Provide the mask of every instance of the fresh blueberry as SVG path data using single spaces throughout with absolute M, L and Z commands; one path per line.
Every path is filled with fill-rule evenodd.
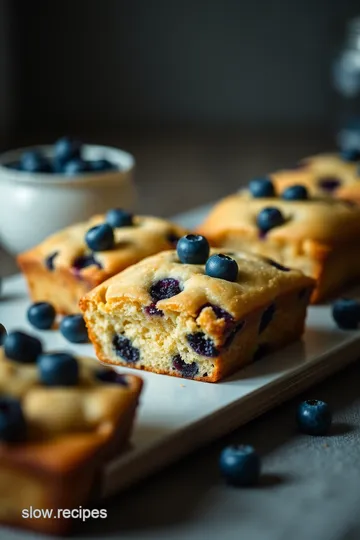
M 111 369 L 103 368 L 99 368 L 95 373 L 95 377 L 99 380 L 103 382 L 108 383 L 118 384 L 124 386 L 128 386 L 128 382 L 126 376 L 118 373 L 115 371 Z
M 318 400 L 306 400 L 300 404 L 297 411 L 297 421 L 299 430 L 310 435 L 326 435 L 329 431 L 332 421 L 332 415 L 328 403 Z
M 324 177 L 318 181 L 318 185 L 324 190 L 330 192 L 330 193 L 336 190 L 341 184 L 341 180 L 336 177 L 332 177 L 328 176 L 330 177 Z
M 269 178 L 257 178 L 250 181 L 249 186 L 249 190 L 251 194 L 254 198 L 269 198 L 275 196 L 275 191 L 274 186 L 272 182 Z
M 54 152 L 55 158 L 58 162 L 63 164 L 71 160 L 80 158 L 82 145 L 80 141 L 73 139 L 69 137 L 63 137 L 56 141 L 54 148 Z
M 285 200 L 308 200 L 309 196 L 308 197 L 308 192 L 305 186 L 301 185 L 294 185 L 285 189 L 281 196 Z
M 54 265 L 54 261 L 57 256 L 59 252 L 55 252 L 51 254 L 45 259 L 45 266 L 46 266 L 48 270 L 53 271 L 55 267 Z
M 132 364 L 136 363 L 140 358 L 140 353 L 138 349 L 132 345 L 131 341 L 127 338 L 122 335 L 116 334 L 113 339 L 113 345 L 115 349 L 117 355 L 127 362 L 127 363 Z
M 80 158 L 70 160 L 63 165 L 62 172 L 66 175 L 71 176 L 86 172 L 89 170 L 88 165 L 88 163 Z
M 272 320 L 276 310 L 275 305 L 276 304 L 271 304 L 263 313 L 260 322 L 258 333 L 261 334 L 268 326 Z
M 108 211 L 106 215 L 106 221 L 111 227 L 116 228 L 127 227 L 133 225 L 133 214 L 125 210 L 119 208 L 115 208 Z
M 360 302 L 354 299 L 346 298 L 342 298 L 335 301 L 332 306 L 332 315 L 335 321 L 339 328 L 347 330 L 354 330 L 358 328 L 360 324 Z
M 158 316 L 162 317 L 164 315 L 163 311 L 157 308 L 155 303 L 152 303 L 144 308 L 145 313 L 149 316 Z
M 340 155 L 343 160 L 352 162 L 360 160 L 360 150 L 355 148 L 346 148 L 348 149 L 343 149 L 340 154 Z
M 7 335 L 7 333 L 5 327 L 0 322 L 0 346 L 2 346 L 5 340 L 5 338 Z
M 19 331 L 13 331 L 6 336 L 4 342 L 4 349 L 6 357 L 12 360 L 23 363 L 33 363 L 42 352 L 42 344 L 40 340 L 34 337 Z
M 205 264 L 208 258 L 210 249 L 209 244 L 205 237 L 198 235 L 193 234 L 189 234 L 179 239 L 177 246 L 177 253 L 179 258 L 182 263 L 187 264 Z
M 190 363 L 190 364 L 183 361 L 180 355 L 176 355 L 172 360 L 172 364 L 173 368 L 179 372 L 183 377 L 188 378 L 194 378 L 198 373 L 198 366 L 196 362 L 194 362 Z
M 60 327 L 60 331 L 64 338 L 73 343 L 85 343 L 89 342 L 87 330 L 84 319 L 81 314 L 72 314 L 64 317 L 61 322 Z
M 284 266 L 277 262 L 272 259 L 267 258 L 266 260 L 268 263 L 269 264 L 275 268 L 281 271 L 286 272 L 290 271 L 290 268 Z
M 246 445 L 233 445 L 227 447 L 220 453 L 219 466 L 221 474 L 230 485 L 239 486 L 251 486 L 257 484 L 259 480 L 261 469 L 261 461 L 259 455 L 252 446 Z
M 106 159 L 99 159 L 97 160 L 89 161 L 88 164 L 90 170 L 96 172 L 103 172 L 112 170 L 116 169 L 115 165 L 108 160 Z
M 43 354 L 38 357 L 37 362 L 40 380 L 45 386 L 74 386 L 78 384 L 79 378 L 79 366 L 75 357 L 70 354 L 58 352 L 60 353 L 55 353 Z
M 114 247 L 115 243 L 114 234 L 113 228 L 107 223 L 103 223 L 103 224 L 95 226 L 88 230 L 85 236 L 85 240 L 88 247 L 93 251 L 105 251 L 110 250 Z
M 229 256 L 222 254 L 215 254 L 210 257 L 207 261 L 205 267 L 205 274 L 211 277 L 216 278 L 222 279 L 233 282 L 237 280 L 239 268 L 237 262 Z
M 27 151 L 23 153 L 20 159 L 20 164 L 21 170 L 31 173 L 35 173 L 42 172 L 42 173 L 51 172 L 51 168 L 49 163 L 47 159 L 39 152 L 34 150 L 35 151 Z
M 202 356 L 211 357 L 217 357 L 219 354 L 219 352 L 210 338 L 206 338 L 204 333 L 199 332 L 192 334 L 188 334 L 186 337 L 189 344 L 194 351 L 198 354 Z
M 26 436 L 26 423 L 20 401 L 14 397 L 6 396 L 0 396 L 0 441 L 12 443 L 25 441 Z
M 157 302 L 161 300 L 173 297 L 181 292 L 180 284 L 178 280 L 171 278 L 165 278 L 158 281 L 151 286 L 150 291 L 150 295 L 154 302 Z
M 55 320 L 56 314 L 54 307 L 50 303 L 46 302 L 39 302 L 31 305 L 27 312 L 27 316 L 28 320 L 32 325 L 38 329 L 42 330 L 46 330 L 51 328 Z
M 87 254 L 80 256 L 75 259 L 72 264 L 72 267 L 76 270 L 80 270 L 87 267 L 92 266 L 96 266 L 97 268 L 102 269 L 103 267 L 101 263 L 95 258 L 93 254 Z
M 285 220 L 283 215 L 279 209 L 274 207 L 267 207 L 260 211 L 257 217 L 257 225 L 260 230 L 265 233 L 274 228 L 280 226 L 284 224 Z

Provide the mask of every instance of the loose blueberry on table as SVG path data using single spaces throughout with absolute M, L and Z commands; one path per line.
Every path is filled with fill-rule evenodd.
M 49 354 L 43 354 L 38 357 L 37 362 L 40 380 L 45 386 L 74 386 L 78 384 L 79 380 L 79 367 L 76 358 L 70 354 L 64 353 L 51 353 Z
M 5 327 L 0 322 L 0 346 L 2 346 L 5 340 L 5 338 L 7 334 Z
M 26 436 L 26 423 L 20 402 L 18 399 L 8 396 L 0 396 L 0 441 L 11 443 L 21 442 L 25 440 Z
M 257 178 L 250 181 L 249 186 L 249 190 L 251 194 L 254 198 L 269 198 L 275 196 L 275 191 L 274 186 L 272 182 L 269 178 Z
M 34 337 L 19 331 L 13 331 L 6 336 L 4 342 L 4 350 L 6 358 L 22 363 L 34 363 L 38 357 L 42 352 L 42 344 L 40 340 Z
M 300 431 L 310 435 L 326 435 L 330 429 L 332 421 L 332 415 L 329 406 L 326 402 L 314 399 L 305 401 L 300 404 L 297 411 L 297 423 Z
M 207 261 L 205 267 L 205 274 L 211 277 L 216 278 L 223 279 L 227 281 L 233 282 L 237 280 L 239 268 L 237 262 L 229 256 L 219 253 L 211 256 Z
M 354 299 L 346 298 L 342 298 L 335 301 L 332 306 L 332 315 L 335 321 L 339 328 L 346 330 L 354 330 L 360 327 L 360 302 Z
M 259 455 L 251 445 L 233 445 L 227 447 L 220 453 L 219 466 L 221 474 L 230 485 L 237 486 L 251 486 L 257 484 L 259 480 L 261 469 L 261 461 Z
M 50 329 L 53 325 L 56 317 L 56 313 L 54 307 L 50 303 L 46 302 L 39 302 L 31 305 L 27 312 L 27 316 L 28 320 L 32 325 L 38 329 L 43 330 Z
M 133 224 L 133 214 L 123 209 L 119 208 L 115 208 L 109 210 L 106 215 L 106 223 L 113 228 L 118 228 L 132 226 Z
M 261 232 L 266 233 L 272 229 L 279 226 L 283 225 L 285 223 L 285 219 L 283 215 L 279 209 L 275 207 L 267 207 L 260 211 L 257 217 L 257 225 Z
M 304 201 L 309 199 L 308 191 L 307 190 L 305 186 L 299 185 L 293 185 L 295 186 L 288 187 L 281 195 L 284 200 L 293 200 Z
M 99 225 L 95 226 L 88 230 L 85 236 L 85 241 L 88 247 L 93 251 L 103 251 L 110 250 L 114 247 L 115 243 L 113 228 L 107 223 L 104 223 Z
M 61 322 L 60 327 L 60 331 L 64 338 L 73 343 L 87 343 L 89 340 L 87 330 L 84 319 L 81 314 L 72 314 L 64 317 Z
M 192 234 L 189 234 L 179 239 L 177 246 L 177 253 L 180 260 L 183 264 L 205 264 L 208 258 L 210 250 L 209 244 L 207 240 L 204 236 Z

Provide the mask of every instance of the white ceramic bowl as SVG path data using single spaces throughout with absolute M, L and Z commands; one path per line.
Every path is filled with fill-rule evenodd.
M 31 173 L 10 169 L 4 165 L 18 161 L 24 151 L 37 149 L 50 158 L 53 152 L 53 147 L 40 145 L 6 152 L 0 156 L 0 244 L 11 254 L 15 255 L 36 245 L 49 235 L 71 224 L 85 220 L 95 214 L 106 212 L 109 208 L 119 207 L 131 210 L 135 205 L 136 194 L 132 178 L 135 162 L 132 155 L 116 148 L 88 145 L 83 146 L 82 156 L 88 160 L 106 159 L 118 166 L 116 171 L 83 173 L 75 176 L 67 176 L 59 174 Z

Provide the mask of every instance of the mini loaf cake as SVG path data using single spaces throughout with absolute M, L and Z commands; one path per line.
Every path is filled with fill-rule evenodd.
M 165 374 L 211 382 L 216 382 L 262 355 L 297 339 L 302 335 L 307 306 L 314 282 L 299 271 L 283 268 L 272 260 L 240 252 L 227 253 L 212 249 L 210 258 L 207 240 L 198 235 L 189 235 L 179 240 L 178 251 L 169 251 L 148 258 L 97 287 L 79 302 L 97 355 L 101 362 L 132 367 Z M 191 246 L 197 243 L 203 245 L 200 257 Z
M 317 280 L 317 285 L 312 298 L 312 302 L 318 302 L 344 287 L 347 283 L 360 279 L 360 258 L 357 252 L 357 246 L 360 233 L 360 207 L 348 202 L 329 198 L 325 199 L 310 198 L 304 186 L 290 186 L 280 197 L 270 196 L 269 180 L 257 180 L 249 184 L 250 192 L 229 196 L 217 204 L 199 228 L 200 233 L 206 235 L 213 244 L 228 249 L 244 249 L 273 259 L 287 267 L 299 269 Z
M 93 359 L 78 358 L 66 353 L 55 353 L 43 354 L 40 340 L 20 332 L 11 332 L 6 337 L 2 326 L 4 342 L 0 350 L 0 522 L 33 529 L 37 531 L 59 534 L 68 531 L 72 520 L 56 516 L 57 509 L 71 509 L 88 502 L 94 493 L 102 464 L 126 447 L 129 438 L 142 385 L 141 379 L 131 375 L 121 375 L 96 363 Z M 22 519 L 22 510 L 31 508 L 53 509 L 53 518 Z
M 293 185 L 304 185 L 307 189 L 310 195 L 323 197 L 330 196 L 334 196 L 338 198 L 353 200 L 360 203 L 360 154 L 347 152 L 342 154 L 322 154 L 307 158 L 301 161 L 294 169 L 277 171 L 269 176 L 274 184 L 276 192 L 281 194 L 284 190 Z
M 83 295 L 97 285 L 122 270 L 148 256 L 174 247 L 178 238 L 186 232 L 174 224 L 159 218 L 144 216 L 134 216 L 120 209 L 109 210 L 106 216 L 95 216 L 87 222 L 71 226 L 53 235 L 34 248 L 18 256 L 18 263 L 27 280 L 30 295 L 33 301 L 50 301 L 58 313 L 67 314 L 79 312 L 78 302 Z

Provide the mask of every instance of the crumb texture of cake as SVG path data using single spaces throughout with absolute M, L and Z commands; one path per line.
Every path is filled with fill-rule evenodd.
M 183 229 L 164 219 L 148 216 L 131 216 L 129 221 L 113 227 L 113 246 L 109 249 L 95 251 L 89 248 L 86 238 L 88 231 L 106 222 L 106 216 L 98 215 L 85 222 L 68 227 L 51 236 L 32 249 L 19 255 L 17 259 L 18 264 L 27 281 L 29 292 L 33 301 L 50 301 L 59 313 L 68 314 L 79 312 L 78 303 L 80 298 L 95 286 L 122 270 L 148 256 L 174 248 L 178 238 L 186 233 Z
M 287 188 L 293 185 L 304 185 L 312 196 L 333 196 L 343 199 L 348 199 L 360 202 L 360 186 L 359 182 L 360 178 L 359 160 L 349 159 L 345 159 L 340 154 L 332 153 L 325 153 L 302 159 L 295 168 L 286 170 L 277 171 L 270 175 L 275 187 L 277 193 L 281 193 Z
M 302 335 L 308 302 L 314 285 L 313 280 L 298 271 L 282 267 L 269 259 L 246 253 L 233 253 L 212 249 L 211 254 L 224 253 L 237 262 L 239 270 L 236 282 L 205 275 L 205 264 L 181 264 L 176 251 L 168 251 L 146 259 L 105 282 L 86 295 L 80 302 L 90 337 L 98 357 L 101 362 L 147 370 L 165 374 L 205 381 L 216 382 L 262 355 L 297 339 Z
M 68 532 L 72 520 L 55 516 L 58 508 L 73 509 L 89 501 L 96 491 L 96 484 L 103 463 L 126 448 L 131 432 L 142 386 L 142 379 L 132 375 L 121 375 L 110 369 L 100 366 L 94 359 L 71 357 L 69 362 L 78 365 L 77 380 L 67 386 L 57 383 L 50 369 L 56 371 L 54 355 L 61 354 L 69 359 L 67 353 L 50 353 L 41 357 L 45 365 L 45 375 L 41 373 L 39 361 L 31 363 L 12 360 L 5 356 L 4 347 L 0 351 L 0 417 L 0 523 L 29 528 L 39 532 L 61 534 Z M 55 518 L 22 519 L 22 509 L 35 508 L 53 508 Z
M 213 244 L 228 249 L 244 249 L 273 259 L 287 267 L 299 269 L 318 281 L 311 301 L 315 303 L 329 297 L 347 284 L 360 279 L 360 261 L 356 248 L 360 232 L 360 207 L 341 200 L 326 198 L 310 198 L 306 200 L 285 200 L 281 197 L 255 198 L 245 192 L 226 197 L 214 207 L 197 231 L 206 236 Z

